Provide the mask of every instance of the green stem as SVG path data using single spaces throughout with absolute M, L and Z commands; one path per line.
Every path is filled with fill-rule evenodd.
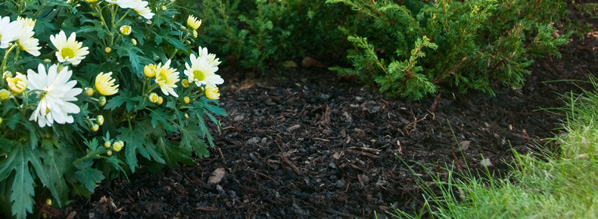
M 128 9 L 130 10 L 127 10 L 125 14 L 115 23 L 114 22 L 114 27 L 116 27 L 128 14 L 132 9 Z
M 85 160 L 93 157 L 97 157 L 97 155 L 99 155 L 105 152 L 103 151 L 99 152 L 97 152 L 89 154 L 74 161 L 73 160 L 73 165 L 75 166 Z
M 7 60 L 10 53 L 15 47 L 18 47 L 18 44 L 14 43 L 10 48 L 5 51 L 5 54 L 1 65 L 0 66 L 0 74 L 3 74 L 5 69 Z M 6 85 L 6 83 L 4 79 L 3 79 L 1 80 L 0 81 L 0 86 L 2 86 Z

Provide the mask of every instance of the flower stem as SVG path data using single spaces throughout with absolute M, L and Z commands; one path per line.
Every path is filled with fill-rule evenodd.
M 10 53 L 15 47 L 18 47 L 18 44 L 14 43 L 10 48 L 5 51 L 5 54 L 2 62 L 0 66 L 0 74 L 3 74 L 6 67 L 7 60 Z M 3 79 L 1 80 L 0 81 L 0 86 L 2 86 L 6 85 L 6 83 L 4 79 Z

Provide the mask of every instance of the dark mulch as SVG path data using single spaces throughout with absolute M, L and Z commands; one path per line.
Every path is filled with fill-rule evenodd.
M 267 77 L 268 81 L 254 80 L 240 80 L 237 74 L 225 74 L 228 83 L 222 89 L 222 105 L 230 116 L 221 118 L 222 128 L 221 134 L 214 130 L 217 147 L 212 149 L 210 158 L 197 161 L 197 165 L 165 169 L 157 173 L 141 170 L 130 176 L 130 180 L 107 180 L 99 186 L 89 200 L 77 199 L 58 213 L 58 217 L 93 218 L 288 218 L 372 217 L 374 212 L 383 213 L 393 206 L 410 212 L 422 206 L 422 191 L 416 183 L 418 176 L 426 181 L 431 178 L 424 168 L 441 175 L 446 174 L 445 167 L 463 170 L 467 165 L 472 169 L 482 168 L 482 163 L 490 164 L 489 170 L 497 174 L 507 170 L 513 156 L 512 149 L 522 153 L 532 153 L 560 128 L 562 116 L 542 109 L 563 106 L 559 94 L 572 90 L 580 92 L 573 82 L 548 82 L 558 80 L 587 80 L 590 73 L 598 74 L 598 31 L 582 40 L 574 38 L 569 45 L 561 49 L 563 59 L 549 57 L 537 60 L 532 68 L 533 72 L 522 89 L 499 88 L 495 97 L 477 93 L 465 95 L 447 92 L 423 101 L 409 102 L 384 96 L 337 78 L 335 74 L 321 69 L 288 70 L 279 76 Z M 224 173 L 224 177 L 214 184 L 207 181 L 214 172 Z

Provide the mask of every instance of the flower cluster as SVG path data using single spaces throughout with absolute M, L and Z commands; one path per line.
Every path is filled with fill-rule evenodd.
M 38 4 L 30 4 L 25 0 L 1 2 L 0 24 L 0 111 L 0 183 L 12 188 L 10 196 L 18 195 L 23 197 L 16 201 L 0 198 L 0 205 L 12 205 L 11 211 L 16 218 L 26 218 L 32 211 L 36 191 L 30 188 L 48 189 L 53 201 L 60 206 L 68 200 L 69 188 L 85 188 L 90 194 L 101 180 L 114 171 L 129 174 L 146 163 L 175 165 L 193 163 L 192 156 L 206 157 L 208 146 L 215 146 L 205 121 L 218 122 L 215 116 L 227 115 L 218 105 L 220 94 L 217 86 L 225 82 L 217 73 L 220 60 L 201 46 L 196 54 L 191 51 L 199 47 L 194 44 L 202 21 L 191 15 L 180 22 L 173 18 L 178 12 L 171 1 L 110 0 L 67 1 L 58 4 L 42 1 Z M 180 141 L 171 139 L 172 134 L 182 136 Z M 186 21 L 188 28 L 180 25 Z
M 35 25 L 35 21 L 29 18 L 24 18 L 18 17 L 17 20 L 11 22 L 9 17 L 0 17 L 0 49 L 4 49 L 8 47 L 11 42 L 16 41 L 16 43 L 12 46 L 17 46 L 24 51 L 34 56 L 39 56 L 41 47 L 39 47 L 39 40 L 33 37 L 34 33 L 33 29 Z
M 217 100 L 220 96 L 219 91 L 217 86 L 224 82 L 220 75 L 216 74 L 219 64 L 221 63 L 215 55 L 208 52 L 207 48 L 199 47 L 198 54 L 199 55 L 191 54 L 189 58 L 191 63 L 185 63 L 185 67 L 184 74 L 188 77 L 181 82 L 181 86 L 185 88 L 189 87 L 190 82 L 203 89 L 206 97 L 210 99 Z M 175 97 L 179 96 L 174 89 L 178 87 L 177 83 L 180 81 L 179 74 L 175 69 L 170 67 L 171 60 L 168 60 L 165 64 L 159 63 L 157 65 L 153 64 L 149 64 L 144 67 L 144 73 L 147 78 L 153 78 L 155 82 L 165 96 L 171 95 Z M 157 103 L 161 98 L 154 93 L 151 93 L 148 97 L 152 103 Z

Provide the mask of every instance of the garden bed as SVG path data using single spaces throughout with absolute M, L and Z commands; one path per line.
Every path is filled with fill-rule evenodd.
M 221 73 L 227 83 L 221 89 L 222 96 L 221 105 L 230 116 L 220 118 L 222 129 L 219 133 L 213 128 L 216 146 L 210 150 L 210 158 L 198 159 L 196 165 L 174 168 L 165 168 L 158 172 L 142 169 L 126 179 L 105 180 L 89 199 L 76 199 L 66 208 L 58 210 L 40 206 L 41 211 L 50 217 L 89 218 L 267 218 L 292 218 L 371 217 L 374 212 L 391 211 L 393 206 L 408 212 L 418 210 L 422 205 L 422 192 L 416 183 L 418 176 L 428 182 L 430 178 L 424 167 L 441 176 L 446 172 L 443 168 L 452 167 L 457 170 L 483 168 L 484 164 L 497 176 L 509 169 L 507 164 L 512 160 L 512 149 L 525 153 L 532 153 L 550 137 L 559 132 L 562 117 L 547 109 L 563 106 L 558 94 L 570 91 L 579 92 L 577 80 L 587 80 L 591 73 L 598 74 L 598 33 L 594 31 L 583 39 L 572 37 L 571 43 L 560 49 L 563 58 L 547 57 L 536 61 L 523 89 L 497 88 L 495 98 L 481 93 L 463 94 L 444 92 L 434 98 L 412 102 L 387 97 L 376 93 L 324 69 L 284 69 L 280 75 L 273 73 L 264 80 L 243 78 L 245 74 L 225 69 Z M 597 20 L 587 19 L 595 25 Z

